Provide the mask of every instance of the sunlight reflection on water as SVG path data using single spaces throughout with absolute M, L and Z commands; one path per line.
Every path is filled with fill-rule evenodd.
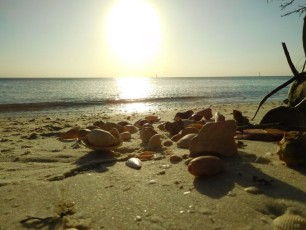
M 121 78 L 117 78 L 116 80 L 118 88 L 118 99 L 122 99 L 135 100 L 144 99 L 148 97 L 152 88 L 151 83 L 149 78 L 133 77 L 123 77 Z M 136 102 L 132 103 L 130 103 L 124 104 L 122 109 L 128 112 L 145 112 L 149 110 L 149 106 L 146 105 L 146 103 Z

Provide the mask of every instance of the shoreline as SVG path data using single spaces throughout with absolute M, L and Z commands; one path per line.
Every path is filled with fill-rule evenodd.
M 160 108 L 143 112 L 128 112 L 123 110 L 119 113 L 113 111 L 102 113 L 90 112 L 35 114 L 12 116 L 0 116 L 1 138 L 0 179 L 0 196 L 2 207 L 0 217 L 1 229 L 23 229 L 36 227 L 40 224 L 43 230 L 52 227 L 62 229 L 70 227 L 77 229 L 194 229 L 198 228 L 213 229 L 271 229 L 275 218 L 289 211 L 306 217 L 306 199 L 305 168 L 292 169 L 287 167 L 278 159 L 276 142 L 269 142 L 242 140 L 244 146 L 238 149 L 238 155 L 224 159 L 225 169 L 223 173 L 210 177 L 198 179 L 188 173 L 184 160 L 176 164 L 170 161 L 170 154 L 182 156 L 190 150 L 178 148 L 175 143 L 159 152 L 165 155 L 163 159 L 143 161 L 141 170 L 131 169 L 125 165 L 124 156 L 142 152 L 138 132 L 133 134 L 131 142 L 126 142 L 114 152 L 120 155 L 113 161 L 109 160 L 110 155 L 92 151 L 74 141 L 60 141 L 57 136 L 75 126 L 85 127 L 99 120 L 115 122 L 126 121 L 133 123 L 148 115 L 158 115 L 162 120 L 155 127 L 161 122 L 172 121 L 176 112 L 184 112 L 188 108 L 195 111 L 211 106 L 213 114 L 220 112 L 227 120 L 232 118 L 232 109 L 237 109 L 250 119 L 257 109 L 258 103 L 218 104 L 210 106 L 196 107 L 186 104 L 179 108 Z M 254 176 L 270 182 L 269 186 L 259 185 L 261 193 L 253 194 L 245 191 L 247 187 L 255 186 Z M 266 102 L 253 122 L 258 123 L 265 113 L 272 108 L 280 106 L 282 102 Z M 63 216 L 50 222 L 43 218 L 58 216 Z M 165 132 L 158 131 L 165 139 L 169 138 Z M 26 219 L 33 216 L 37 219 Z

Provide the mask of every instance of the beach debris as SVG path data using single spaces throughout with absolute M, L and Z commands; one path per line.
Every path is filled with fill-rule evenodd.
M 301 215 L 288 214 L 286 213 L 282 215 L 273 220 L 273 226 L 275 230 L 305 230 L 306 228 L 306 219 L 300 216 Z
M 184 136 L 180 139 L 177 142 L 177 146 L 180 148 L 184 148 L 189 149 L 191 139 L 192 139 L 198 135 L 195 133 L 191 133 L 189 134 L 188 134 Z
M 277 154 L 279 155 L 279 159 L 285 162 L 287 166 L 294 166 L 306 163 L 306 135 L 301 132 L 295 131 L 291 131 L 293 132 L 289 132 L 285 133 L 283 139 L 278 143 L 278 147 Z
M 147 147 L 148 150 L 152 150 L 159 149 L 162 147 L 161 136 L 160 134 L 156 134 L 152 136 L 149 140 Z
M 258 187 L 254 186 L 252 186 L 244 188 L 244 192 L 245 191 L 251 194 L 262 194 L 262 189 L 261 191 Z
M 166 131 L 168 131 L 169 132 L 171 136 L 173 136 L 177 134 L 182 130 L 183 130 L 185 126 L 184 127 L 184 123 L 180 118 L 180 120 L 173 122 L 167 122 L 165 123 L 165 127 Z
M 306 116 L 298 109 L 294 107 L 279 106 L 281 107 L 274 108 L 267 112 L 264 116 L 260 122 L 260 124 L 278 123 L 278 124 L 289 127 L 305 126 L 306 124 Z
M 140 159 L 135 157 L 131 157 L 133 158 L 130 158 L 125 162 L 126 166 L 127 166 L 134 169 L 140 169 L 142 167 L 142 163 Z
M 221 122 L 225 121 L 225 116 L 218 112 L 216 112 L 215 115 L 215 122 Z
M 174 121 L 178 121 L 184 119 L 188 119 L 195 113 L 191 110 L 187 110 L 189 111 L 181 112 L 176 113 L 175 118 L 174 116 Z
M 237 126 L 236 122 L 233 120 L 226 120 L 228 121 L 213 123 L 209 123 L 205 124 L 196 137 L 190 140 L 190 145 L 189 149 L 190 153 L 190 157 L 198 156 L 199 153 L 208 152 L 212 152 L 217 153 L 223 156 L 231 156 L 237 154 L 237 146 L 235 142 L 234 137 L 236 132 Z
M 101 129 L 93 129 L 95 130 L 91 130 L 91 132 L 82 140 L 85 142 L 86 146 L 90 147 L 90 146 L 99 148 L 100 147 L 102 148 L 107 147 L 105 148 L 112 147 L 116 147 L 122 143 L 122 140 L 120 139 L 118 131 L 115 129 L 110 130 L 109 132 Z
M 123 130 L 124 132 L 127 131 L 131 133 L 132 134 L 136 133 L 138 130 L 136 126 L 132 125 L 125 125 L 124 127 L 123 125 Z
M 141 139 L 143 144 L 147 144 L 149 142 L 150 138 L 156 134 L 158 133 L 154 130 L 154 128 L 152 127 L 143 127 L 140 131 L 140 139 Z
M 120 137 L 122 141 L 130 141 L 131 139 L 131 133 L 127 131 L 123 131 L 125 132 L 120 133 Z
M 224 170 L 224 166 L 223 162 L 220 158 L 213 156 L 199 156 L 201 157 L 197 157 L 190 161 L 188 165 L 188 172 L 195 176 L 211 176 L 219 173 L 223 171 Z
M 251 124 L 250 123 L 247 117 L 242 115 L 242 112 L 241 112 L 237 110 L 233 110 L 233 117 L 235 121 L 236 121 L 238 126 L 247 125 Z

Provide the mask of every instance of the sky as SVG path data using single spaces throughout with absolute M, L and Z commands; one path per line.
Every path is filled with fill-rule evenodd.
M 258 76 L 260 71 L 262 76 L 288 76 L 292 75 L 280 43 L 285 42 L 296 67 L 301 70 L 305 57 L 302 44 L 302 38 L 303 16 L 295 15 L 284 17 L 280 16 L 286 12 L 279 9 L 280 1 L 275 0 L 269 3 L 265 0 L 126 0 L 0 0 L 0 77 L 120 77 L 129 76 L 192 77 L 237 76 Z

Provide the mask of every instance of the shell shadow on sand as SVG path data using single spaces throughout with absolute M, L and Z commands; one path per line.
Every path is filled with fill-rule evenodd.
M 301 202 L 306 203 L 306 193 L 298 188 L 283 181 L 278 178 L 272 177 L 266 174 L 252 164 L 246 159 L 244 159 L 244 155 L 249 155 L 243 151 L 239 151 L 237 156 L 223 159 L 225 164 L 225 170 L 221 173 L 214 176 L 208 177 L 195 177 L 193 184 L 196 190 L 202 194 L 208 196 L 212 198 L 217 199 L 229 194 L 234 188 L 236 183 L 237 184 L 245 188 L 252 186 L 259 188 L 265 196 L 273 198 L 286 199 L 291 200 L 295 200 Z M 300 169 L 296 169 L 296 171 L 306 176 L 306 168 Z

